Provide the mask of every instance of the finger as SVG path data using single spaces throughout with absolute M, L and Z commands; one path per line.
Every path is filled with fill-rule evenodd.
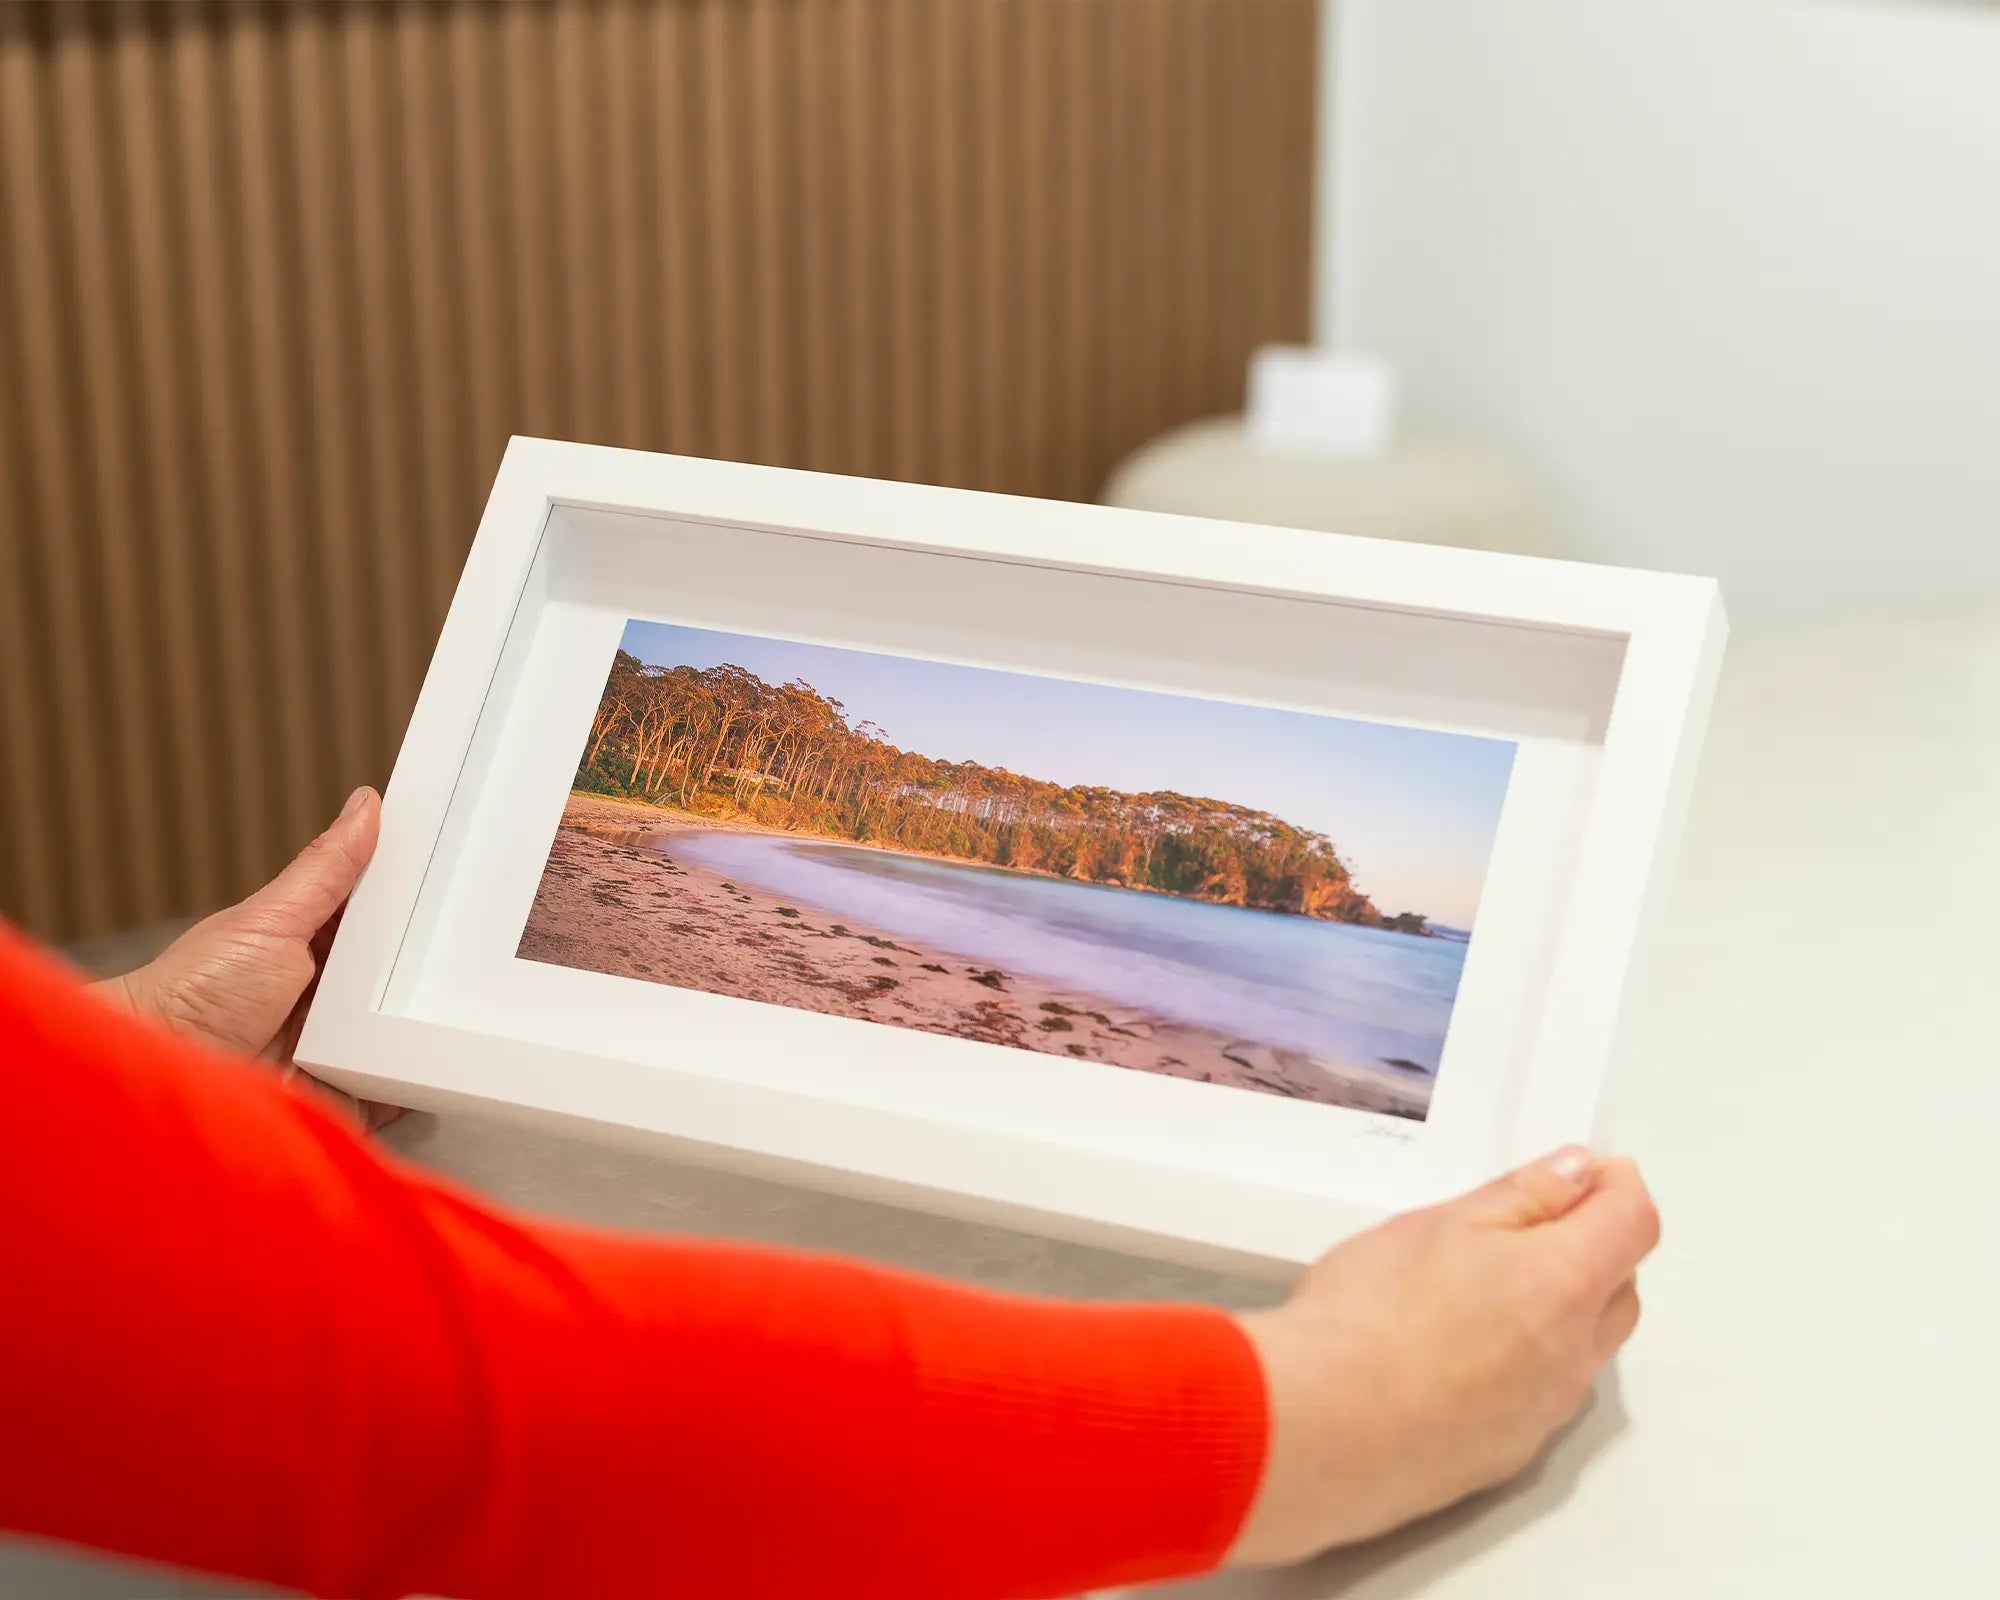
M 247 899 L 244 908 L 262 918 L 272 931 L 283 937 L 310 939 L 346 901 L 377 845 L 380 818 L 379 801 L 373 790 L 363 785 L 351 795 L 339 817 L 271 881 Z
M 1586 1147 L 1571 1145 L 1510 1172 L 1457 1201 L 1482 1222 L 1503 1227 L 1524 1228 L 1559 1219 L 1576 1207 L 1591 1190 L 1597 1179 L 1598 1160 Z
M 1641 1304 L 1635 1280 L 1628 1279 L 1613 1295 L 1599 1316 L 1596 1333 L 1596 1344 L 1600 1360 L 1608 1359 L 1629 1339 L 1640 1318 Z
M 1628 1280 L 1660 1240 L 1659 1214 L 1635 1164 L 1623 1157 L 1603 1161 L 1595 1189 L 1563 1222 L 1563 1228 L 1571 1237 L 1578 1254 L 1609 1297 L 1612 1289 Z
M 307 1016 L 314 1001 L 322 974 L 325 957 L 320 936 L 315 936 L 313 943 L 315 968 L 271 1043 L 262 1054 L 274 1061 L 287 1065 L 292 1065 Z M 338 926 L 339 915 L 338 911 L 321 932 L 330 940 L 327 930 Z
M 293 1061 L 316 984 L 316 979 L 294 1005 L 268 1047 L 262 1054 L 272 1061 L 288 1065 Z
M 344 901 L 321 925 L 311 938 L 310 947 L 316 966 L 323 968 L 344 916 L 345 906 Z

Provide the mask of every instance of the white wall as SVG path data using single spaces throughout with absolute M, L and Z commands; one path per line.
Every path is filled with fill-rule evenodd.
M 1738 628 L 1788 628 L 1842 613 L 1935 607 L 2000 593 L 2000 6 L 1903 0 L 1332 0 L 1327 31 L 1339 154 L 1321 163 L 1320 336 L 1393 357 L 1403 370 L 1411 417 L 1508 445 L 1542 478 L 1565 551 L 1585 558 L 1713 573 L 1724 580 Z

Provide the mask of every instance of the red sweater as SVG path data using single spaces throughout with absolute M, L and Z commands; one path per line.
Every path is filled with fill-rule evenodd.
M 0 925 L 0 1527 L 338 1596 L 1007 1596 L 1050 1595 L 1211 1567 L 1228 1548 L 1258 1483 L 1267 1431 L 1261 1372 L 1243 1333 L 1227 1315 L 1193 1308 L 1073 1305 L 1002 1296 L 847 1262 L 769 1250 L 630 1237 L 519 1218 L 385 1155 L 307 1092 L 113 1011 Z

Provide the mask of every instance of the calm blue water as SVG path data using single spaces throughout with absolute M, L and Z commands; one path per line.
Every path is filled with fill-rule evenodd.
M 1423 938 L 846 846 L 750 834 L 711 833 L 675 838 L 668 847 L 676 856 L 937 950 L 1235 1036 L 1363 1066 L 1399 1057 L 1435 1073 L 1467 949 L 1460 941 Z

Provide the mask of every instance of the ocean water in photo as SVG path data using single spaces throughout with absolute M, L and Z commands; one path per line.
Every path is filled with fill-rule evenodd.
M 841 844 L 746 833 L 681 834 L 664 845 L 676 857 L 981 966 L 1025 974 L 1139 1011 L 1347 1064 L 1435 1074 L 1468 947 L 1461 939 L 1420 937 Z

